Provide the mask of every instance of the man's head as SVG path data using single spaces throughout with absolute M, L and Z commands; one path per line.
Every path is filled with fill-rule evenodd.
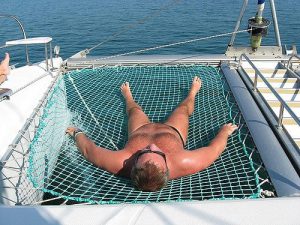
M 155 145 L 153 144 L 138 152 L 135 159 L 135 162 L 131 171 L 131 178 L 134 184 L 139 190 L 148 191 L 157 191 L 167 185 L 169 174 L 165 154 Z

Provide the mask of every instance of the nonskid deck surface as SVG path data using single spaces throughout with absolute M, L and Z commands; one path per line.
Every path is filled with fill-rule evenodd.
M 256 66 L 262 74 L 280 96 L 287 104 L 296 115 L 300 119 L 300 83 L 298 79 L 292 76 L 286 68 L 280 68 L 278 65 L 270 63 L 261 63 Z M 277 118 L 279 117 L 280 109 L 280 102 L 267 86 L 265 82 L 260 78 L 258 78 L 257 83 L 257 87 L 258 91 L 266 101 L 270 107 Z M 283 125 L 298 147 L 300 149 L 300 127 L 292 117 L 286 109 L 283 113 Z M 255 77 L 255 72 L 253 68 L 252 69 L 248 63 L 244 63 L 243 67 L 245 72 L 253 84 Z

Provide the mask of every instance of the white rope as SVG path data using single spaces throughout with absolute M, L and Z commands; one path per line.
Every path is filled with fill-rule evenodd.
M 265 196 L 270 197 L 275 197 L 275 193 L 271 191 L 265 190 L 261 190 L 260 197 L 264 198 Z
M 52 74 L 48 72 L 38 77 L 22 87 L 14 91 L 12 95 L 13 95 L 22 90 L 26 88 L 32 84 L 49 75 L 53 75 Z
M 76 86 L 73 79 L 70 75 L 69 73 L 68 75 L 69 79 L 71 82 L 79 97 L 88 111 L 91 116 L 95 122 L 100 128 L 100 133 L 101 131 L 104 135 L 106 137 L 116 150 L 120 150 L 118 148 L 112 140 L 112 138 L 111 140 L 103 130 L 101 127 L 100 123 L 98 121 L 90 109 L 82 96 Z
M 33 84 L 43 78 L 49 75 L 53 75 L 50 73 L 46 73 L 38 77 L 30 82 L 23 86 L 18 89 L 15 90 L 9 97 L 10 97 L 22 90 Z M 2 97 L 0 100 L 0 102 L 7 99 L 6 97 Z
M 30 204 L 27 205 L 42 205 L 40 204 L 44 203 L 56 200 L 61 199 L 63 198 L 61 197 L 56 197 L 52 198 L 44 200 L 34 202 Z
M 252 29 L 245 29 L 247 30 L 243 30 L 234 32 L 225 33 L 211 36 L 199 38 L 189 40 L 163 45 L 143 49 L 130 52 L 124 53 L 119 54 L 101 58 L 93 60 L 91 61 L 97 61 L 109 59 L 117 57 L 123 56 L 140 53 L 152 50 L 155 50 L 168 47 L 184 44 L 190 43 L 198 41 L 206 40 L 214 38 L 226 36 L 239 33 L 246 32 L 250 31 Z

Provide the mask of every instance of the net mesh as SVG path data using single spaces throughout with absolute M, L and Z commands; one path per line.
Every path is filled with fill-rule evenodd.
M 196 65 L 179 65 L 177 66 L 124 66 L 106 67 L 69 72 L 59 79 L 49 96 L 34 139 L 31 144 L 30 148 L 28 176 L 34 187 L 40 189 L 46 193 L 69 200 L 101 204 L 128 202 L 132 203 L 216 199 L 255 198 L 259 197 L 261 191 L 257 169 L 260 162 L 256 163 L 251 156 L 251 151 L 255 148 L 243 119 L 222 75 L 215 67 Z M 136 190 L 128 179 L 115 176 L 104 170 L 97 168 L 87 161 L 79 152 L 72 138 L 65 134 L 66 128 L 70 125 L 79 127 L 99 146 L 116 151 L 123 148 L 127 140 L 127 121 L 125 109 L 125 103 L 120 92 L 120 85 L 126 81 L 130 82 L 131 89 L 135 100 L 139 103 L 152 122 L 163 122 L 183 99 L 187 96 L 192 80 L 195 75 L 199 76 L 202 80 L 202 88 L 196 97 L 194 113 L 190 118 L 189 134 L 186 149 L 191 150 L 208 145 L 224 123 L 234 122 L 240 125 L 238 130 L 229 138 L 227 148 L 215 163 L 205 170 L 192 175 L 169 181 L 167 186 L 158 192 L 145 192 Z

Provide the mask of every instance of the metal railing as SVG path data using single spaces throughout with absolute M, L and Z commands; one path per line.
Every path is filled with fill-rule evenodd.
M 283 68 L 287 70 L 292 77 L 297 79 L 297 82 L 300 82 L 300 74 L 296 72 L 295 71 L 290 64 L 292 64 L 292 60 L 294 57 L 298 59 L 300 59 L 300 57 L 294 54 L 292 55 L 286 60 L 281 60 L 279 63 Z M 300 62 L 299 60 L 299 64 L 300 66 Z
M 279 101 L 280 103 L 280 109 L 278 119 L 278 128 L 282 128 L 283 114 L 285 108 L 288 112 L 299 126 L 300 126 L 300 121 L 298 117 L 281 97 L 277 92 L 272 86 L 261 73 L 249 58 L 244 54 L 242 54 L 239 59 L 239 66 L 240 68 L 243 58 L 246 59 L 246 60 L 255 71 L 255 75 L 253 85 L 253 91 L 256 92 L 257 92 L 257 84 L 258 76 L 259 76 L 271 91 Z
M 300 60 L 300 57 L 297 55 L 293 54 L 293 56 L 292 54 L 287 63 L 287 67 L 288 69 L 292 69 L 292 67 L 290 65 L 293 58 L 296 58 Z M 299 63 L 300 63 L 300 62 L 299 61 Z
M 27 39 L 25 30 L 21 22 L 16 16 L 10 15 L 0 14 L 0 18 L 10 18 L 16 21 L 18 24 L 20 28 L 23 35 L 24 39 Z M 28 48 L 26 44 L 25 46 L 26 62 L 29 66 L 30 63 L 29 56 Z

